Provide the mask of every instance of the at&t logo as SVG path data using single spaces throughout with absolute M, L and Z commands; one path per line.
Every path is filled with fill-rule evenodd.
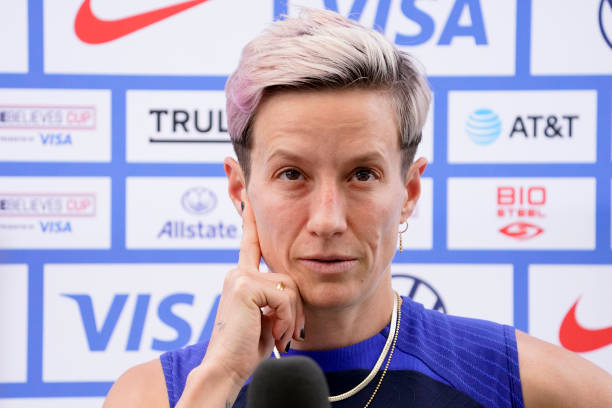
M 502 124 L 498 115 L 490 109 L 482 108 L 484 109 L 478 109 L 471 113 L 466 123 L 466 132 L 473 142 L 479 145 L 488 145 L 494 142 L 500 136 L 502 128 Z
M 518 115 L 514 117 L 509 131 L 506 131 L 509 139 L 519 138 L 524 139 L 570 139 L 574 136 L 576 124 L 581 116 L 574 114 L 554 114 L 536 114 Z M 487 108 L 481 108 L 472 112 L 469 116 L 466 122 L 466 133 L 475 144 L 483 146 L 489 145 L 496 141 L 502 133 L 504 133 L 501 120 L 498 114 L 492 110 Z
M 499 186 L 497 189 L 497 217 L 505 219 L 517 219 L 517 220 L 499 229 L 499 232 L 511 238 L 521 241 L 529 240 L 543 233 L 544 229 L 532 222 L 545 217 L 543 209 L 547 201 L 545 186 Z

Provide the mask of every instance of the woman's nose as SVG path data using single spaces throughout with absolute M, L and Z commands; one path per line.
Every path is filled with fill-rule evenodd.
M 346 216 L 345 201 L 340 189 L 335 183 L 326 183 L 315 189 L 309 198 L 311 201 L 309 204 L 309 217 L 307 227 L 310 233 L 325 238 L 330 238 L 336 235 L 340 235 L 347 229 Z

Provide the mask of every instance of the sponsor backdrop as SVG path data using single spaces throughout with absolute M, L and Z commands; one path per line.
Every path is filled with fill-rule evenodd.
M 63 0 L 12 0 L 0 2 L 0 333 L 0 407 L 99 407 L 113 382 L 127 367 L 209 337 L 224 274 L 237 261 L 242 222 L 227 197 L 221 160 L 233 152 L 229 143 L 223 88 L 244 44 L 282 14 L 296 14 L 293 0 Z M 435 95 L 419 153 L 430 160 L 423 184 L 423 195 L 404 238 L 408 249 L 394 258 L 394 286 L 399 292 L 441 312 L 488 319 L 514 326 L 580 354 L 612 373 L 612 246 L 611 231 L 612 1 L 488 0 L 300 0 L 301 5 L 336 10 L 384 33 L 395 44 L 422 60 Z

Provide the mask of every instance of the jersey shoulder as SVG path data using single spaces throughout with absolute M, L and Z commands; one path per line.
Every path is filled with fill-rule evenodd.
M 518 361 L 518 352 L 514 328 L 489 321 L 447 315 L 436 311 L 426 309 L 420 304 L 404 297 L 400 333 L 397 345 L 401 350 L 418 358 L 447 383 L 469 395 L 484 406 L 520 408 L 524 407 Z

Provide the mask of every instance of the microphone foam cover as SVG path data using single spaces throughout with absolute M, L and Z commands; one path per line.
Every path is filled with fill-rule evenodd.
M 318 365 L 310 358 L 303 356 L 295 356 L 278 359 L 268 359 L 259 364 L 255 371 L 248 387 L 246 408 L 274 408 L 278 407 L 289 408 L 314 408 L 331 407 L 328 400 L 329 390 L 324 374 Z

